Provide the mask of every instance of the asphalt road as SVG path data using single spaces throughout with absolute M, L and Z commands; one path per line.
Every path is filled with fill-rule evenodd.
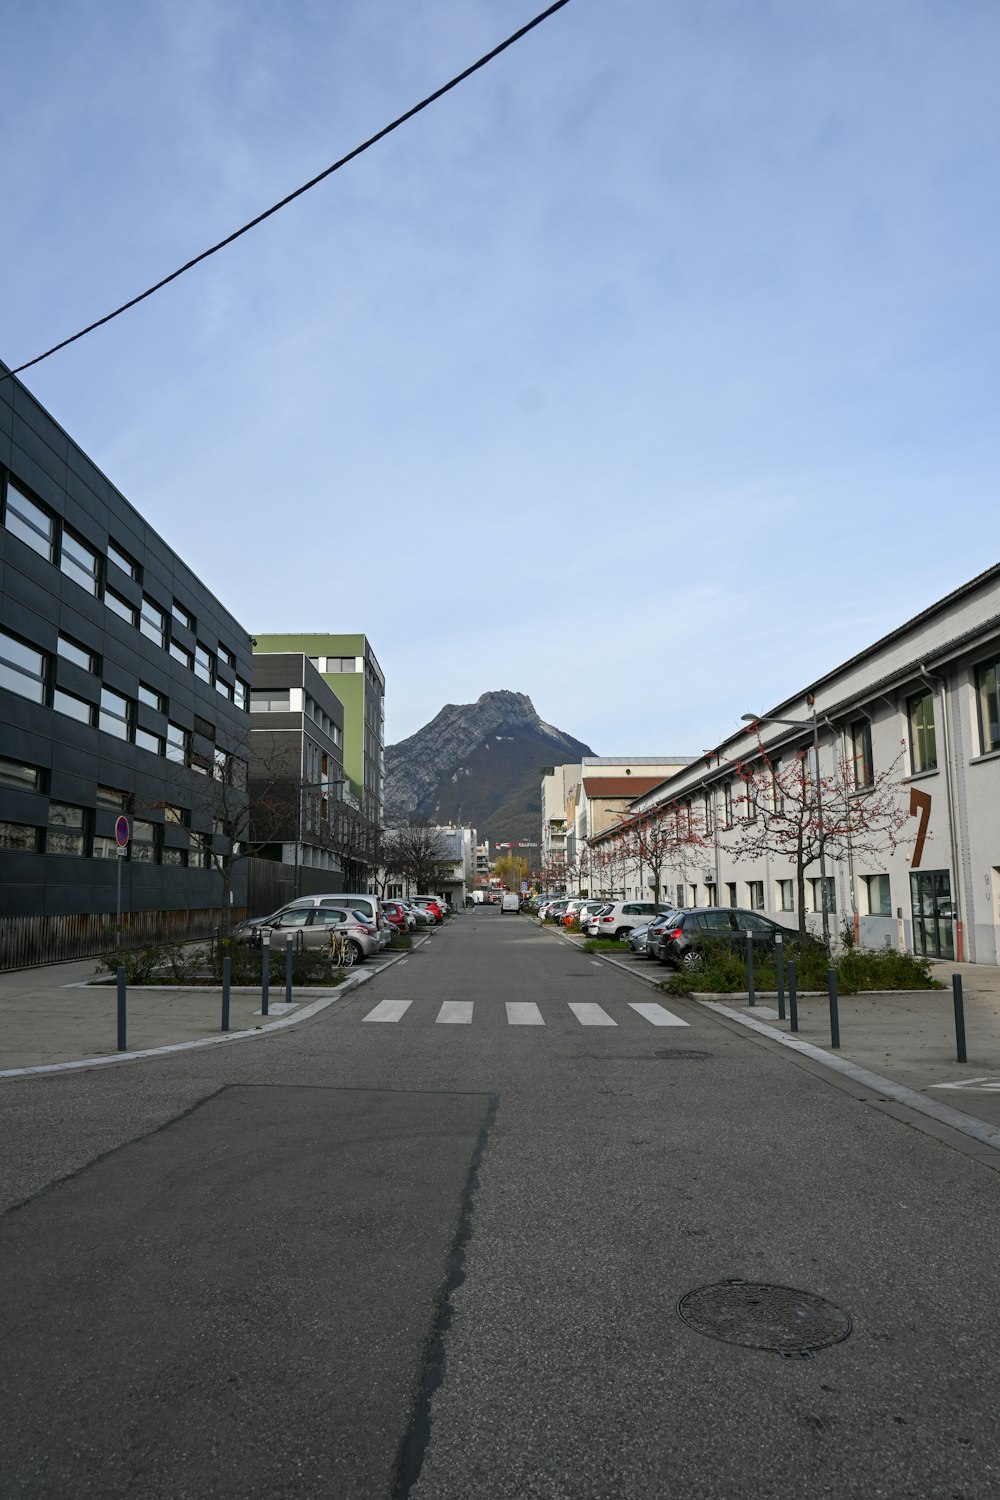
M 649 1018 L 655 992 L 519 918 L 465 912 L 409 958 L 302 1026 L 247 1042 L 89 1072 L 0 1085 L 3 1166 L 2 1497 L 76 1497 L 485 1497 L 921 1497 L 994 1500 L 1000 1489 L 996 1431 L 998 1173 L 858 1095 L 819 1069 L 691 1003 L 671 1000 Z M 695 1288 L 733 1280 L 789 1286 L 825 1299 L 852 1319 L 850 1337 L 803 1359 L 707 1338 L 678 1317 L 677 1301 Z

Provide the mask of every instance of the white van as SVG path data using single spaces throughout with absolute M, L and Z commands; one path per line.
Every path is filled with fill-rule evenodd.
M 507 892 L 503 894 L 501 902 L 501 915 L 511 912 L 517 914 L 520 908 L 520 897 L 514 892 Z

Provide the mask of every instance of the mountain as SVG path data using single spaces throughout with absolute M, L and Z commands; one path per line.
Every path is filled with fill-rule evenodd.
M 428 724 L 407 739 L 386 748 L 386 819 L 420 815 L 439 823 L 467 824 L 476 828 L 480 840 L 540 842 L 540 786 L 543 766 L 576 762 L 594 753 L 588 746 L 541 720 L 528 696 L 504 690 L 484 693 L 473 705 L 446 705 Z

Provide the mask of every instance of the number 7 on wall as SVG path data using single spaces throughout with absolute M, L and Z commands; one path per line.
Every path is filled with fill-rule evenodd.
M 911 816 L 919 816 L 918 829 L 911 864 L 911 868 L 917 869 L 920 865 L 929 822 L 932 801 L 930 794 L 911 787 L 909 812 Z

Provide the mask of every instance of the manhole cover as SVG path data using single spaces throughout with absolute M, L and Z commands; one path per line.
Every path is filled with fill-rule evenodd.
M 853 1328 L 850 1315 L 815 1294 L 783 1286 L 730 1280 L 693 1289 L 679 1300 L 677 1310 L 683 1321 L 702 1334 L 743 1347 L 806 1357 L 814 1351 L 834 1345 L 847 1338 Z

